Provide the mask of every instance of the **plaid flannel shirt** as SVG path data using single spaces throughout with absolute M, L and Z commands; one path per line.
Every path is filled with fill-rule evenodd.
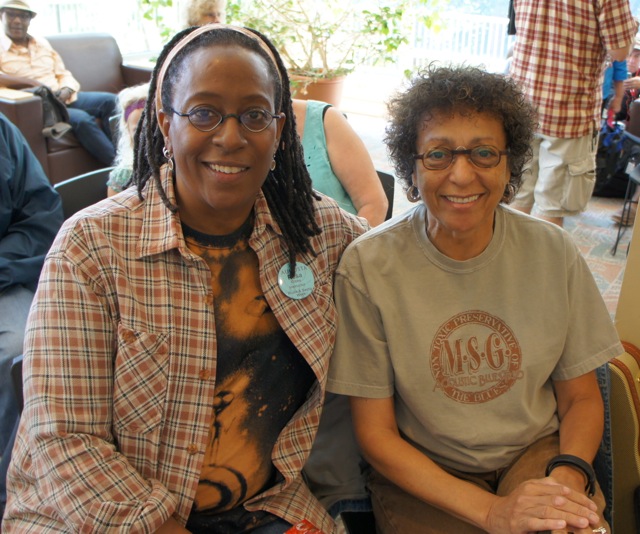
M 143 202 L 133 189 L 88 208 L 65 223 L 47 258 L 27 328 L 24 368 L 25 407 L 8 476 L 8 500 L 3 532 L 154 532 L 172 515 L 184 525 L 189 514 L 197 486 L 213 412 L 213 396 L 216 373 L 216 337 L 209 267 L 185 245 L 178 215 L 171 214 L 163 204 L 151 179 Z M 264 509 L 294 523 L 306 518 L 326 533 L 333 533 L 336 526 L 302 481 L 301 472 L 316 434 L 336 327 L 336 314 L 332 296 L 334 272 L 344 247 L 366 230 L 365 222 L 340 210 L 333 201 L 326 199 L 317 202 L 317 221 L 324 232 L 311 240 L 318 257 L 307 254 L 297 259 L 311 268 L 316 280 L 312 295 L 299 301 L 282 294 L 277 282 L 279 269 L 288 261 L 279 229 L 261 192 L 255 205 L 255 226 L 249 242 L 259 259 L 261 285 L 275 316 L 318 378 L 304 404 L 282 431 L 272 453 L 272 461 L 285 480 L 245 503 L 247 509 Z M 174 199 L 172 183 L 164 184 L 170 199 Z
M 628 0 L 514 0 L 516 19 L 516 39 L 511 67 L 511 76 L 522 85 L 529 99 L 539 108 L 539 133 L 556 138 L 576 138 L 591 134 L 599 128 L 604 64 L 607 51 L 627 47 L 633 42 L 637 27 L 632 15 Z

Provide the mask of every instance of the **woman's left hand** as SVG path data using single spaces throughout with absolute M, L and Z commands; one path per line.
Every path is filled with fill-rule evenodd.
M 489 526 L 489 532 L 494 533 L 508 532 L 513 533 L 525 533 L 549 530 L 554 533 L 559 532 L 573 532 L 577 534 L 591 534 L 591 530 L 600 522 L 596 511 L 597 506 L 580 491 L 575 491 L 570 487 L 559 483 L 549 476 L 543 479 L 531 480 L 522 483 L 509 495 L 499 498 L 492 507 L 487 518 Z

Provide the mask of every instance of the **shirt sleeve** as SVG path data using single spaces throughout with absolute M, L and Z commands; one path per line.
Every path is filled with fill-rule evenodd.
M 26 400 L 20 436 L 28 436 L 28 450 L 22 450 L 19 441 L 14 449 L 17 464 L 29 464 L 29 473 L 39 474 L 33 480 L 43 507 L 55 511 L 67 526 L 69 532 L 154 532 L 176 511 L 177 499 L 161 482 L 148 474 L 157 472 L 152 466 L 134 465 L 119 450 L 114 435 L 114 375 L 116 314 L 109 296 L 108 284 L 91 257 L 96 251 L 82 250 L 88 239 L 80 221 L 73 227 L 63 228 L 45 264 L 30 318 L 25 339 L 24 379 Z M 152 447 L 150 434 L 139 432 L 137 446 L 142 451 Z M 149 432 L 160 432 L 162 425 L 160 420 Z
M 578 377 L 591 371 L 624 352 L 609 313 L 588 265 L 573 243 L 569 242 L 566 247 L 571 247 L 573 261 L 569 264 L 567 277 L 568 285 L 566 297 L 569 303 L 569 321 L 562 355 L 552 375 L 553 380 L 567 380 Z
M 345 253 L 336 277 L 334 293 L 338 318 L 335 346 L 330 365 L 327 389 L 333 393 L 370 398 L 386 398 L 394 394 L 394 372 L 388 352 L 386 336 L 379 311 L 369 298 L 365 287 L 357 251 L 353 247 Z
M 58 83 L 58 87 L 54 89 L 58 90 L 66 86 L 76 92 L 80 90 L 80 84 L 73 76 L 71 72 L 66 68 L 61 57 L 51 46 L 47 41 L 46 45 L 50 48 L 54 65 L 54 74 Z M 76 100 L 75 94 L 70 101 Z
M 601 4 L 600 10 L 598 14 L 598 23 L 602 40 L 607 50 L 614 50 L 627 47 L 632 44 L 638 28 L 638 25 L 632 14 L 628 0 L 604 0 Z
M 613 71 L 613 75 L 612 79 L 615 81 L 622 81 L 627 79 L 628 75 L 627 69 L 627 65 L 626 61 L 613 61 L 612 64 Z
M 0 127 L 0 174 L 2 178 L 0 186 L 2 208 L 9 223 L 0 240 L 0 292 L 12 286 L 23 285 L 31 289 L 35 289 L 45 257 L 63 220 L 63 215 L 60 197 L 50 184 L 40 164 L 20 132 L 7 121 L 3 120 Z

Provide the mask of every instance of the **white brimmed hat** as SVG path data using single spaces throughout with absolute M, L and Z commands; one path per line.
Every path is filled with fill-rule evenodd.
M 27 11 L 31 13 L 32 17 L 36 17 L 36 12 L 31 9 L 27 2 L 23 0 L 5 0 L 0 6 L 0 10 L 7 9 L 14 9 L 18 10 Z

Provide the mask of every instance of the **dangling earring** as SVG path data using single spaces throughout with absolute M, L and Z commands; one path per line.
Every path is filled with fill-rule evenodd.
M 507 204 L 511 203 L 515 197 L 516 193 L 516 189 L 515 185 L 510 182 L 506 185 L 505 190 L 503 195 L 503 199 L 506 204 Z
M 163 155 L 167 161 L 167 165 L 168 165 L 170 171 L 173 172 L 174 168 L 173 154 L 164 146 L 162 150 Z
M 414 185 L 413 185 L 407 190 L 406 195 L 408 200 L 413 203 L 419 201 L 421 197 L 420 196 L 420 192 L 418 188 Z
M 274 154 L 272 162 L 271 161 L 270 171 L 274 171 L 276 169 L 276 165 L 275 154 Z

